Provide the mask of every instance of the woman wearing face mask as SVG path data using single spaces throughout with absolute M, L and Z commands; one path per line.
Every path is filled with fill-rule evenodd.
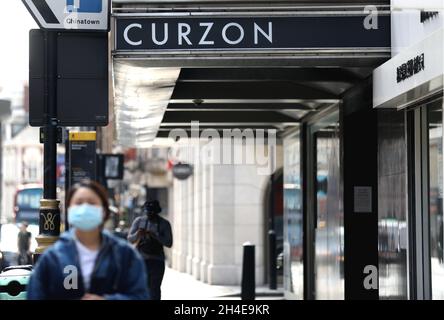
M 67 198 L 68 207 L 68 219 L 71 229 L 63 234 L 57 242 L 40 256 L 29 282 L 27 291 L 28 299 L 33 300 L 52 299 L 50 300 L 69 299 L 94 300 L 144 300 L 150 298 L 146 285 L 147 281 L 144 263 L 139 254 L 127 243 L 113 236 L 108 232 L 103 230 L 103 225 L 109 215 L 108 202 L 105 189 L 97 183 L 87 181 L 73 187 L 70 191 Z

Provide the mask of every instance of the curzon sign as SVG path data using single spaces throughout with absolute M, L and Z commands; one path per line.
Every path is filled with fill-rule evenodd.
M 148 51 L 171 50 L 184 50 L 275 49 L 334 48 L 390 48 L 390 16 L 380 15 L 377 30 L 365 28 L 364 20 L 366 16 L 321 16 L 312 17 L 308 16 L 280 17 L 195 17 L 191 16 L 183 17 L 130 17 L 116 15 L 116 40 L 115 47 L 116 51 Z

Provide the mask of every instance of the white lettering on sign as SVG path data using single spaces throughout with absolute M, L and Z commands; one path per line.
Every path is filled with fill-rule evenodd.
M 268 25 L 268 34 L 255 23 L 254 24 L 254 44 L 258 45 L 259 39 L 258 41 L 259 36 L 259 32 L 271 43 L 273 43 L 272 32 L 272 22 L 269 22 Z
M 214 24 L 215 23 L 209 22 L 211 23 L 200 23 L 199 25 L 203 27 L 206 27 L 206 29 L 199 43 L 199 45 L 214 45 L 214 41 L 212 41 L 206 40 L 206 39 Z
M 178 44 L 181 45 L 183 44 L 182 40 L 184 40 L 186 41 L 188 45 L 192 45 L 192 44 L 188 37 L 191 31 L 191 28 L 189 24 L 185 23 L 179 23 L 178 26 Z M 184 31 L 184 27 L 185 29 L 187 31 Z
M 168 39 L 168 23 L 164 23 L 164 39 L 159 41 L 159 40 L 156 39 L 156 24 L 154 23 L 152 23 L 152 41 L 157 45 L 163 45 L 167 43 Z
M 240 24 L 236 23 L 233 22 L 226 25 L 224 27 L 222 31 L 222 36 L 224 40 L 227 44 L 234 45 L 238 44 L 243 40 L 244 36 L 244 30 Z M 228 39 L 227 34 L 227 32 L 230 27 L 237 27 L 240 33 L 239 38 L 236 40 L 232 40 Z
M 170 30 L 176 28 L 177 32 L 177 42 L 172 45 L 185 46 L 183 45 L 193 46 L 192 35 L 197 32 L 199 36 L 199 40 L 198 45 L 203 46 L 208 46 L 215 45 L 215 40 L 221 40 L 228 45 L 237 45 L 246 40 L 245 35 L 245 31 L 247 27 L 235 22 L 231 22 L 224 25 L 217 32 L 214 27 L 215 22 L 200 22 L 196 31 L 196 26 L 189 23 L 182 22 L 172 23 L 151 23 L 151 37 L 146 37 L 151 39 L 152 43 L 157 46 L 166 46 L 172 43 L 168 42 L 176 41 L 169 36 Z M 257 23 L 252 23 L 251 28 L 254 46 L 267 42 L 273 45 L 273 23 L 269 21 L 267 26 L 261 26 Z M 134 23 L 125 27 L 123 34 L 124 41 L 129 45 L 134 46 L 139 46 L 143 44 L 143 39 L 131 35 L 131 31 L 136 28 L 143 29 L 143 25 L 138 23 Z
M 133 46 L 138 46 L 142 45 L 142 40 L 137 41 L 133 41 L 129 38 L 128 34 L 131 29 L 136 28 L 142 29 L 142 26 L 143 25 L 134 23 L 126 27 L 124 31 L 124 38 L 127 43 Z

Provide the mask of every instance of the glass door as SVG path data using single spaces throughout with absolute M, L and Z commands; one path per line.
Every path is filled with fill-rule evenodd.
M 413 136 L 409 139 L 412 151 L 409 158 L 410 175 L 409 191 L 410 203 L 411 235 L 409 239 L 412 249 L 410 255 L 411 280 L 410 278 L 410 298 L 423 300 L 435 299 L 444 300 L 444 265 L 443 204 L 443 108 L 442 94 L 437 98 L 430 98 L 428 102 L 408 112 L 410 120 L 409 129 Z
M 408 243 L 408 230 L 409 224 L 407 205 L 408 201 L 407 182 L 407 175 L 408 169 L 407 165 L 406 126 L 406 119 L 405 112 L 401 111 L 385 109 L 386 110 L 378 110 L 378 231 L 379 289 L 379 298 L 386 300 L 403 300 L 408 298 L 408 254 L 410 250 Z
M 343 204 L 341 175 L 340 138 L 340 131 L 339 112 L 336 111 L 313 123 L 310 127 L 311 152 L 314 154 L 311 160 L 312 176 L 312 194 L 311 198 L 313 219 L 313 265 L 314 277 L 313 282 L 314 298 L 322 300 L 329 299 L 344 299 L 343 260 Z
M 442 98 L 432 102 L 426 106 L 427 110 L 428 146 L 428 169 L 429 173 L 428 176 L 429 186 L 428 190 L 429 196 L 428 214 L 429 226 L 429 245 L 430 263 L 431 299 L 444 299 L 444 263 L 443 214 L 443 120 L 443 102 Z
M 304 298 L 304 294 L 303 237 L 303 218 L 301 164 L 301 141 L 300 132 L 284 138 L 284 239 L 284 288 L 288 297 L 301 300 Z

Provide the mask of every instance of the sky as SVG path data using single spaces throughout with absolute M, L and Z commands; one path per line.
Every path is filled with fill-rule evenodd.
M 0 88 L 3 88 L 3 91 L 10 90 L 14 90 L 14 87 L 22 87 L 24 83 L 27 83 L 28 73 L 29 30 L 33 28 L 38 28 L 33 19 L 26 9 L 21 0 L 0 0 Z

